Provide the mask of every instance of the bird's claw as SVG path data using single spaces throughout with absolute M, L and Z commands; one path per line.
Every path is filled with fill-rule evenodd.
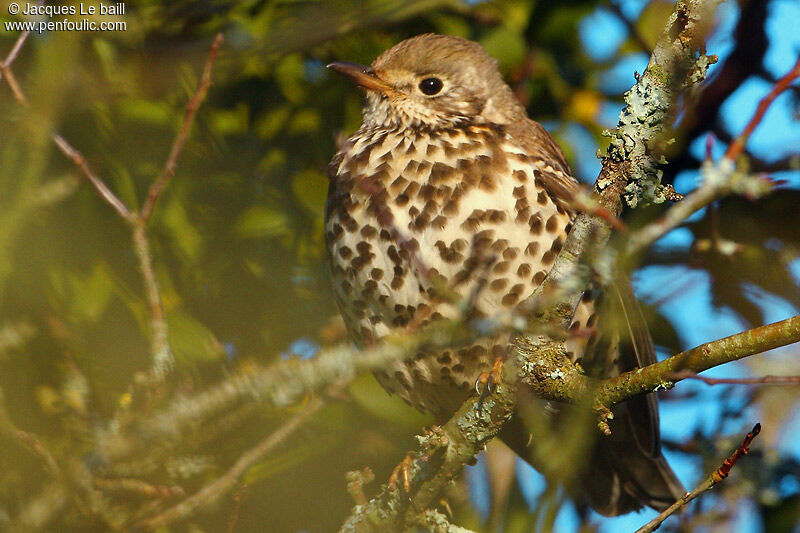
M 479 412 L 481 409 L 484 401 L 489 395 L 495 391 L 500 380 L 503 363 L 503 358 L 499 356 L 495 358 L 495 359 L 491 369 L 487 372 L 482 372 L 476 381 L 475 386 L 476 393 L 479 395 L 478 406 Z
M 389 489 L 393 491 L 397 490 L 399 481 L 402 480 L 403 488 L 406 493 L 410 493 L 411 488 L 410 483 L 410 473 L 413 462 L 411 455 L 407 454 L 404 458 L 393 470 L 388 482 Z
M 495 358 L 492 368 L 487 372 L 482 372 L 476 381 L 475 386 L 476 393 L 477 393 L 483 398 L 496 390 L 496 387 L 500 380 L 503 363 L 503 358 L 499 356 Z

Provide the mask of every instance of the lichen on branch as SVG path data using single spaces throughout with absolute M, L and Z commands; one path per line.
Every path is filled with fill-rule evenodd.
M 679 2 L 670 17 L 651 56 L 645 72 L 624 96 L 625 106 L 621 113 L 618 127 L 608 134 L 611 142 L 604 158 L 604 170 L 618 167 L 624 175 L 624 199 L 631 208 L 640 204 L 661 203 L 674 197 L 674 191 L 661 183 L 661 172 L 658 167 L 666 162 L 664 154 L 666 146 L 672 142 L 671 127 L 677 111 L 675 103 L 680 96 L 704 80 L 708 67 L 716 62 L 718 57 L 704 54 L 704 40 L 713 22 L 713 13 L 721 1 L 688 0 Z M 602 190 L 609 186 L 611 181 L 621 178 L 619 172 L 603 172 L 597 182 L 597 189 Z

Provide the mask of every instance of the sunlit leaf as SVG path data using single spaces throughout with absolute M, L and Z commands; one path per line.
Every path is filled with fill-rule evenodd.
M 239 218 L 235 227 L 237 235 L 242 238 L 253 238 L 274 237 L 286 234 L 289 230 L 287 225 L 288 220 L 284 212 L 264 206 L 253 206 L 244 212 Z

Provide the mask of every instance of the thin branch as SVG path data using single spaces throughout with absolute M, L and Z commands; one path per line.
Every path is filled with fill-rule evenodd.
M 680 202 L 671 206 L 660 218 L 651 222 L 636 232 L 629 236 L 626 242 L 625 253 L 627 257 L 632 257 L 648 247 L 667 233 L 682 223 L 690 216 L 716 199 L 726 191 L 725 184 L 727 180 L 706 180 L 702 186 L 688 195 Z
M 125 220 L 131 221 L 131 212 L 125 205 L 90 168 L 86 160 L 80 152 L 64 139 L 61 135 L 54 133 L 51 138 L 65 156 L 66 155 L 87 178 L 104 200 Z M 30 32 L 26 31 L 21 34 L 8 56 L 0 65 L 0 72 L 6 75 L 6 80 L 18 102 L 25 107 L 29 106 L 29 102 L 13 74 L 10 67 L 26 40 Z
M 83 155 L 69 143 L 60 134 L 53 134 L 52 139 L 64 155 L 67 156 L 84 175 L 94 187 L 104 201 L 110 205 L 124 220 L 128 221 L 132 220 L 132 214 L 128 207 L 110 190 L 103 180 L 92 171 Z
M 0 74 L 4 75 L 15 99 L 22 105 L 28 105 L 27 99 L 9 65 L 4 64 L 0 64 Z
M 3 68 L 11 67 L 17 56 L 22 47 L 29 36 L 31 32 L 30 30 L 24 30 L 20 35 L 9 53 L 1 64 Z M 43 3 L 40 0 L 39 4 Z
M 5 434 L 15 439 L 24 447 L 42 459 L 46 468 L 52 476 L 58 480 L 62 479 L 62 471 L 54 457 L 48 448 L 36 434 L 19 429 L 10 416 L 5 403 L 4 392 L 0 388 L 0 434 Z
M 193 515 L 196 510 L 202 507 L 207 506 L 236 487 L 242 475 L 252 466 L 304 424 L 315 413 L 326 403 L 320 398 L 314 398 L 306 408 L 241 456 L 228 471 L 201 489 L 197 493 L 155 516 L 142 520 L 137 526 L 150 530 L 155 530 L 165 526 L 177 520 Z
M 137 217 L 134 223 L 133 232 L 134 251 L 139 263 L 139 267 L 145 287 L 145 291 L 149 309 L 151 334 L 152 378 L 161 381 L 167 376 L 174 366 L 174 356 L 170 347 L 168 327 L 164 313 L 163 306 L 153 266 L 149 242 L 146 235 L 145 221 Z
M 716 470 L 691 492 L 687 492 L 684 496 L 673 504 L 644 526 L 636 531 L 636 533 L 651 533 L 658 529 L 663 522 L 670 516 L 679 511 L 691 501 L 707 491 L 710 490 L 720 482 L 727 478 L 731 470 L 741 457 L 749 452 L 750 445 L 754 439 L 761 431 L 761 426 L 758 422 L 749 433 L 744 438 L 742 442 L 717 470 Z
M 155 485 L 139 479 L 131 478 L 94 478 L 93 481 L 95 487 L 105 492 L 114 492 L 161 499 L 176 496 L 182 496 L 185 492 L 183 488 L 179 486 L 161 485 Z
M 322 390 L 334 382 L 349 382 L 362 372 L 378 369 L 413 356 L 421 350 L 435 350 L 465 344 L 479 338 L 509 331 L 520 331 L 525 325 L 525 321 L 515 315 L 501 315 L 475 323 L 466 321 L 463 314 L 451 320 L 442 320 L 413 332 L 400 331 L 386 336 L 373 346 L 359 350 L 349 343 L 324 349 L 310 360 L 289 359 L 277 362 L 267 367 L 247 370 L 236 374 L 215 386 L 191 396 L 176 398 L 163 410 L 131 429 L 128 437 L 112 432 L 99 438 L 98 452 L 103 463 L 110 463 L 127 456 L 139 447 L 171 435 L 177 435 L 189 425 L 200 423 L 215 414 L 226 410 L 243 399 L 257 400 L 263 405 L 286 407 L 295 403 L 308 393 Z
M 233 533 L 235 527 L 240 515 L 241 505 L 244 499 L 247 488 L 247 484 L 242 484 L 233 495 L 233 509 L 226 528 L 227 533 Z
M 746 378 L 712 378 L 699 375 L 695 372 L 689 369 L 667 376 L 668 379 L 676 381 L 684 379 L 692 379 L 701 381 L 709 385 L 730 384 L 753 385 L 771 384 L 780 385 L 796 385 L 800 384 L 800 376 L 781 376 L 769 375 L 760 377 Z
M 527 361 L 523 365 L 523 382 L 531 386 L 540 398 L 576 403 L 592 399 L 594 407 L 599 416 L 599 428 L 609 434 L 608 420 L 612 417 L 610 409 L 614 405 L 634 396 L 662 389 L 672 388 L 683 370 L 689 369 L 695 372 L 701 372 L 720 365 L 800 341 L 800 315 L 701 345 L 656 363 L 603 380 L 597 380 L 587 376 L 561 352 L 539 350 L 520 346 Z
M 12 65 L 31 32 L 30 30 L 25 30 L 20 35 L 7 56 L 0 64 L 0 80 L 5 75 L 10 88 L 17 101 L 23 104 L 27 104 L 27 100 L 15 78 L 11 69 Z M 40 0 L 37 4 L 41 5 L 44 0 Z
M 163 380 L 174 367 L 174 358 L 169 341 L 169 334 L 159 290 L 152 263 L 152 257 L 146 231 L 146 224 L 153 211 L 156 202 L 174 174 L 178 158 L 188 140 L 194 118 L 210 87 L 213 68 L 219 49 L 223 42 L 223 33 L 218 33 L 213 42 L 206 60 L 200 80 L 194 94 L 187 103 L 182 125 L 174 141 L 161 175 L 154 181 L 149 190 L 147 198 L 140 211 L 132 216 L 134 249 L 137 257 L 145 286 L 150 315 L 152 363 L 151 375 L 157 382 Z
M 173 143 L 168 157 L 160 175 L 152 184 L 148 192 L 147 199 L 142 207 L 139 215 L 144 222 L 148 221 L 158 199 L 175 173 L 177 161 L 187 141 L 197 112 L 206 96 L 211 83 L 213 69 L 216 58 L 224 39 L 221 32 L 216 35 L 205 63 L 202 74 L 194 93 L 186 105 L 182 125 Z
M 800 342 L 800 314 L 788 319 L 745 331 L 731 336 L 704 344 L 638 370 L 625 373 L 605 381 L 599 392 L 599 397 L 603 403 L 610 406 L 619 402 L 638 392 L 654 391 L 660 385 L 671 386 L 667 377 L 688 368 L 698 373 L 723 364 L 776 348 Z
M 754 114 L 742 132 L 730 145 L 722 159 L 717 165 L 713 165 L 707 160 L 700 169 L 704 179 L 703 185 L 673 206 L 657 220 L 649 224 L 629 237 L 626 241 L 625 253 L 629 258 L 640 252 L 680 224 L 693 214 L 721 196 L 735 190 L 744 194 L 760 195 L 770 191 L 772 186 L 769 182 L 737 173 L 733 161 L 739 156 L 751 134 L 761 122 L 766 112 L 777 96 L 789 88 L 792 82 L 800 76 L 800 58 L 797 62 L 788 73 L 778 80 L 768 94 L 760 102 Z
M 20 442 L 24 443 L 32 452 L 40 456 L 46 464 L 48 470 L 52 476 L 58 479 L 62 477 L 61 469 L 52 454 L 38 436 L 29 432 L 17 429 L 16 435 Z
M 735 160 L 741 152 L 750 136 L 760 123 L 769 107 L 778 96 L 790 87 L 794 80 L 800 76 L 800 57 L 791 70 L 776 82 L 770 91 L 759 103 L 755 113 L 742 132 L 727 149 L 724 157 L 731 160 Z

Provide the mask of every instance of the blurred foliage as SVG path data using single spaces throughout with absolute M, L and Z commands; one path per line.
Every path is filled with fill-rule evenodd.
M 582 47 L 577 26 L 604 3 L 593 1 L 542 2 L 533 0 L 460 1 L 181 1 L 147 0 L 126 5 L 127 31 L 111 33 L 57 32 L 32 36 L 12 68 L 32 104 L 26 109 L 16 104 L 3 80 L 0 87 L 0 438 L 0 527 L 31 510 L 28 506 L 51 482 L 42 458 L 19 440 L 19 430 L 38 434 L 62 469 L 79 460 L 90 467 L 95 437 L 109 421 L 147 415 L 166 399 L 131 395 L 131 377 L 149 367 L 148 310 L 127 227 L 51 143 L 50 133 L 57 130 L 84 154 L 92 167 L 128 206 L 137 207 L 163 164 L 215 31 L 226 34 L 208 100 L 201 109 L 176 174 L 157 206 L 148 231 L 177 365 L 167 396 L 200 390 L 237 370 L 291 356 L 297 338 L 316 345 L 342 338 L 328 284 L 322 236 L 327 164 L 340 138 L 360 123 L 360 95 L 323 68 L 332 59 L 369 63 L 377 54 L 407 36 L 430 31 L 477 39 L 495 58 L 533 117 L 548 124 L 574 164 L 581 149 L 566 134 L 569 125 L 580 125 L 603 147 L 601 107 L 621 103 L 621 94 L 604 94 L 599 83 L 615 60 L 652 45 L 672 4 L 655 0 L 629 25 L 634 32 L 609 61 L 597 62 Z M 370 465 L 383 481 L 411 443 L 411 436 L 429 420 L 384 393 L 371 376 L 361 376 L 341 401 L 332 403 L 248 473 L 236 531 L 329 531 L 337 528 L 352 504 L 344 488 L 344 472 Z M 800 200 L 795 190 L 754 203 L 736 199 L 722 202 L 715 212 L 689 224 L 693 247 L 656 250 L 644 260 L 650 264 L 684 265 L 710 273 L 714 305 L 730 307 L 752 326 L 765 320 L 753 290 L 777 295 L 800 307 L 800 290 L 786 267 L 798 254 L 797 211 Z M 139 478 L 181 487 L 190 495 L 222 472 L 243 452 L 285 420 L 288 414 L 244 405 L 219 420 L 103 473 L 108 477 Z M 784 473 L 742 485 L 744 475 L 724 486 L 758 502 L 765 524 L 777 531 L 798 517 L 797 492 L 773 488 L 785 475 L 796 479 L 797 469 L 783 456 L 758 461 Z M 174 496 L 152 505 L 142 495 L 114 494 L 97 503 L 81 491 L 47 526 L 55 530 L 106 530 L 120 508 L 144 510 L 177 502 Z M 548 528 L 565 496 L 547 491 L 537 514 L 531 516 L 517 487 L 513 489 L 506 522 L 509 532 Z M 221 531 L 231 520 L 230 496 L 175 530 Z M 707 458 L 705 469 L 728 448 L 699 433 L 684 453 Z M 458 523 L 480 529 L 480 517 L 457 486 L 451 498 Z M 654 331 L 658 344 L 680 350 L 680 334 L 661 316 Z M 0 56 L 8 52 L 18 35 L 0 32 Z M 702 243 L 737 242 L 733 256 Z M 738 421 L 716 431 L 738 436 Z M 745 401 L 773 402 L 768 391 Z M 772 486 L 772 498 L 759 497 Z

